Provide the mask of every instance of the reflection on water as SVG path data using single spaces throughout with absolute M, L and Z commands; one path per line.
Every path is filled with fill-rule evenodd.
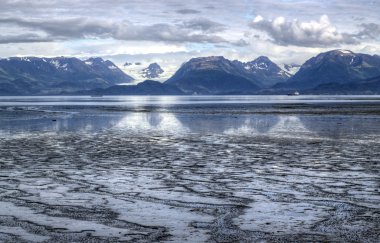
M 299 136 L 305 134 L 310 136 L 311 130 L 306 129 L 302 122 L 300 120 L 298 116 L 276 116 L 270 117 L 263 115 L 265 116 L 258 116 L 246 119 L 243 125 L 236 127 L 232 127 L 224 132 L 228 134 L 232 134 L 249 135 L 249 134 L 262 135 L 284 136 L 287 134 L 291 134 L 294 136 Z
M 129 129 L 137 131 L 147 131 L 151 130 L 169 132 L 173 132 L 177 133 L 186 131 L 187 130 L 182 124 L 176 117 L 176 116 L 170 113 L 139 113 L 129 113 L 122 118 L 113 128 L 120 129 Z
M 185 104 L 264 104 L 290 104 L 313 103 L 369 103 L 380 103 L 380 95 L 374 95 L 370 96 L 362 95 L 332 95 L 326 96 L 320 95 L 294 96 L 274 95 L 238 96 L 108 96 L 100 97 L 78 96 L 22 96 L 18 97 L 10 96 L 0 96 L 0 106 L 31 106 L 55 106 L 59 105 L 78 106 L 125 106 L 133 107 L 141 105 L 150 105 L 161 106 Z
M 91 132 L 111 127 L 116 125 L 118 120 L 122 119 L 122 114 L 104 114 L 100 115 L 92 114 L 71 114 L 55 112 L 31 112 L 27 111 L 15 113 L 13 116 L 9 116 L 10 112 L 0 111 L 0 132 L 8 134 L 16 133 L 50 131 L 57 132 L 74 131 Z
M 140 96 L 116 96 L 96 98 L 84 97 L 0 97 L 0 133 L 5 134 L 45 131 L 54 132 L 65 132 L 69 131 L 92 132 L 109 129 L 125 132 L 161 132 L 170 133 L 233 134 L 252 136 L 260 135 L 279 136 L 325 137 L 334 139 L 345 138 L 377 137 L 380 133 L 380 96 L 299 96 L 295 97 L 281 96 L 155 96 L 148 97 Z
M 0 130 L 1 134 L 7 134 L 44 131 L 55 132 L 93 132 L 110 129 L 122 132 L 163 133 L 178 134 L 189 133 L 257 136 L 294 137 L 322 137 L 334 139 L 345 138 L 359 139 L 370 138 L 377 140 L 380 134 L 380 116 L 360 115 L 337 115 L 329 114 L 321 115 L 299 114 L 257 113 L 246 114 L 237 112 L 230 114 L 215 113 L 211 110 L 191 107 L 191 112 L 179 112 L 168 109 L 150 112 L 132 111 L 125 112 L 119 111 L 104 111 L 97 108 L 85 109 L 72 109 L 68 112 L 63 110 L 30 109 L 24 110 L 0 110 Z
M 322 116 L 300 116 L 300 122 L 304 125 L 306 130 L 312 131 L 322 137 L 337 138 L 344 137 L 348 135 L 353 139 L 358 138 L 370 138 L 379 135 L 379 127 L 380 121 L 379 116 L 335 116 L 331 115 L 326 118 Z
M 281 117 L 281 118 L 277 124 L 272 128 L 270 132 L 274 134 L 287 132 L 288 133 L 309 133 L 313 131 L 308 129 L 306 129 L 299 116 L 288 116 L 286 117 Z

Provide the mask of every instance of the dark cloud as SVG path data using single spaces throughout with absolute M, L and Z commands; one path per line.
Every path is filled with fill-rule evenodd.
M 225 29 L 224 25 L 205 19 L 188 20 L 189 21 L 174 25 L 164 23 L 160 24 L 146 25 L 136 25 L 129 21 L 119 21 L 88 18 L 55 19 L 45 20 L 29 20 L 18 18 L 1 18 L 0 24 L 4 24 L 15 25 L 21 27 L 45 32 L 49 39 L 62 40 L 88 38 L 113 38 L 119 40 L 150 41 L 177 42 L 194 42 L 217 43 L 227 43 L 228 41 L 214 34 Z M 24 37 L 16 42 L 21 42 Z M 34 37 L 30 39 L 39 39 Z
M 241 39 L 237 41 L 232 43 L 234 46 L 241 47 L 249 46 L 249 42 L 245 41 L 247 40 Z
M 204 8 L 213 10 L 217 8 L 216 7 L 212 5 L 208 5 L 204 7 Z
M 180 14 L 198 14 L 202 12 L 194 9 L 181 9 L 176 11 L 176 12 Z
M 330 23 L 329 19 L 325 14 L 317 21 L 303 22 L 296 20 L 289 21 L 282 17 L 279 17 L 272 20 L 266 20 L 259 16 L 258 15 L 250 25 L 253 28 L 265 32 L 272 38 L 274 42 L 280 45 L 292 45 L 308 47 L 326 47 L 341 44 L 353 44 L 358 41 L 351 35 L 346 33 L 341 33 Z
M 375 39 L 379 37 L 380 35 L 380 25 L 375 23 L 365 23 L 360 25 L 362 28 L 362 30 L 355 36 L 361 39 Z
M 205 18 L 197 18 L 199 19 L 194 19 L 187 21 L 183 22 L 183 27 L 190 29 L 203 31 L 206 32 L 213 33 L 220 32 L 226 30 L 226 26 L 222 24 L 215 22 Z
M 202 31 L 198 33 L 194 33 L 192 28 L 180 25 L 158 24 L 153 24 L 155 25 L 145 26 L 131 25 L 119 27 L 115 34 L 112 36 L 116 39 L 125 40 L 144 40 L 153 41 L 176 42 L 201 42 L 216 43 L 227 42 L 226 40 L 218 36 L 208 34 L 208 31 Z
M 0 18 L 0 24 L 5 24 L 16 25 L 20 27 L 27 28 L 37 31 L 41 30 L 45 32 L 52 37 L 59 40 L 63 39 L 72 38 L 82 38 L 87 36 L 96 37 L 107 37 L 112 31 L 113 26 L 117 26 L 111 21 L 105 21 L 93 20 L 86 18 L 55 19 L 43 20 L 35 20 L 37 19 L 30 20 L 19 18 Z
M 19 43 L 29 43 L 46 42 L 50 42 L 54 41 L 50 38 L 46 37 L 42 37 L 38 35 L 33 33 L 28 33 L 30 34 L 12 35 L 5 36 L 1 35 L 0 36 L 0 44 Z

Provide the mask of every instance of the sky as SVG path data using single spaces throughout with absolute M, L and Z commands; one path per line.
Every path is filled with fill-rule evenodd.
M 229 59 L 237 59 L 243 61 L 249 61 L 263 55 L 278 63 L 299 64 L 321 52 L 333 49 L 347 49 L 357 52 L 380 55 L 380 0 L 365 1 L 341 0 L 319 0 L 315 1 L 297 0 L 221 0 L 217 1 L 201 0 L 114 0 L 110 1 L 100 0 L 0 0 L 0 57 L 21 56 L 73 56 L 81 58 L 99 56 L 112 60 L 118 65 L 128 62 L 157 62 L 166 69 L 175 70 L 180 65 L 192 57 L 222 55 Z

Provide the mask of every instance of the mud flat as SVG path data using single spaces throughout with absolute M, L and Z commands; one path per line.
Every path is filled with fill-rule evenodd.
M 286 105 L 281 107 L 261 105 L 219 105 L 215 107 L 208 105 L 140 107 L 100 106 L 1 106 L 0 112 L 0 242 L 7 242 L 190 242 L 380 242 L 380 104 L 341 106 L 351 112 L 342 113 L 338 105 L 332 106 Z

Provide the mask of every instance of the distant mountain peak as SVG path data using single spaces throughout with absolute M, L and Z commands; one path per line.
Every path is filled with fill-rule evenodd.
M 105 62 L 103 58 L 99 57 L 92 57 L 90 58 L 89 58 L 85 61 L 90 61 L 94 62 L 101 63 Z
M 272 63 L 272 61 L 266 56 L 260 56 L 253 61 L 253 62 L 260 63 Z
M 268 58 L 269 57 L 263 56 L 259 56 L 259 57 L 255 59 L 252 61 L 246 63 L 245 62 L 246 66 L 250 66 L 251 68 L 262 69 L 277 68 L 277 66 L 279 71 L 279 67 Z
M 112 62 L 108 60 L 104 60 L 103 58 L 99 57 L 93 57 L 95 58 L 90 58 L 84 61 L 85 63 L 86 64 L 91 66 L 100 65 L 102 67 L 106 66 L 107 68 L 111 70 L 120 71 L 118 67 Z
M 282 69 L 276 64 L 269 59 L 268 57 L 264 56 L 259 56 L 259 57 L 252 61 L 244 63 L 243 64 L 245 70 L 248 74 L 253 76 L 265 86 L 269 86 L 273 85 L 277 83 L 285 82 L 288 78 L 292 76 L 291 74 L 286 71 Z
M 161 68 L 160 65 L 159 65 L 156 63 L 152 63 L 147 67 L 150 68 Z
M 199 57 L 190 59 L 189 61 L 183 64 L 180 68 L 182 72 L 192 71 L 193 70 L 222 70 L 227 72 L 228 73 L 234 72 L 234 67 L 235 69 L 233 62 L 227 59 L 222 56 L 210 56 L 206 57 Z
M 192 58 L 188 61 L 191 62 L 207 61 L 221 61 L 228 60 L 222 56 L 208 56 L 206 57 L 200 57 Z
M 98 57 L 90 57 L 92 58 L 88 58 L 87 60 L 83 61 L 88 65 L 100 64 L 105 62 L 102 58 Z
M 349 50 L 341 49 L 336 50 L 335 51 L 340 53 L 341 54 L 346 54 L 350 55 L 355 54 L 355 53 Z
M 156 63 L 151 63 L 148 67 L 143 69 L 141 72 L 142 76 L 149 79 L 157 78 L 165 71 Z
M 335 49 L 337 50 L 333 50 L 318 54 L 316 57 L 317 58 L 334 58 L 347 57 L 351 57 L 359 55 L 349 50 L 341 49 Z
M 373 56 L 365 54 L 357 53 L 347 50 L 342 50 L 338 49 L 318 54 L 317 56 L 311 58 L 304 63 L 296 74 L 289 80 L 288 87 L 297 88 L 301 90 L 304 89 L 310 89 L 322 84 L 332 83 L 343 84 L 375 77 L 380 75 L 380 58 L 377 56 Z

